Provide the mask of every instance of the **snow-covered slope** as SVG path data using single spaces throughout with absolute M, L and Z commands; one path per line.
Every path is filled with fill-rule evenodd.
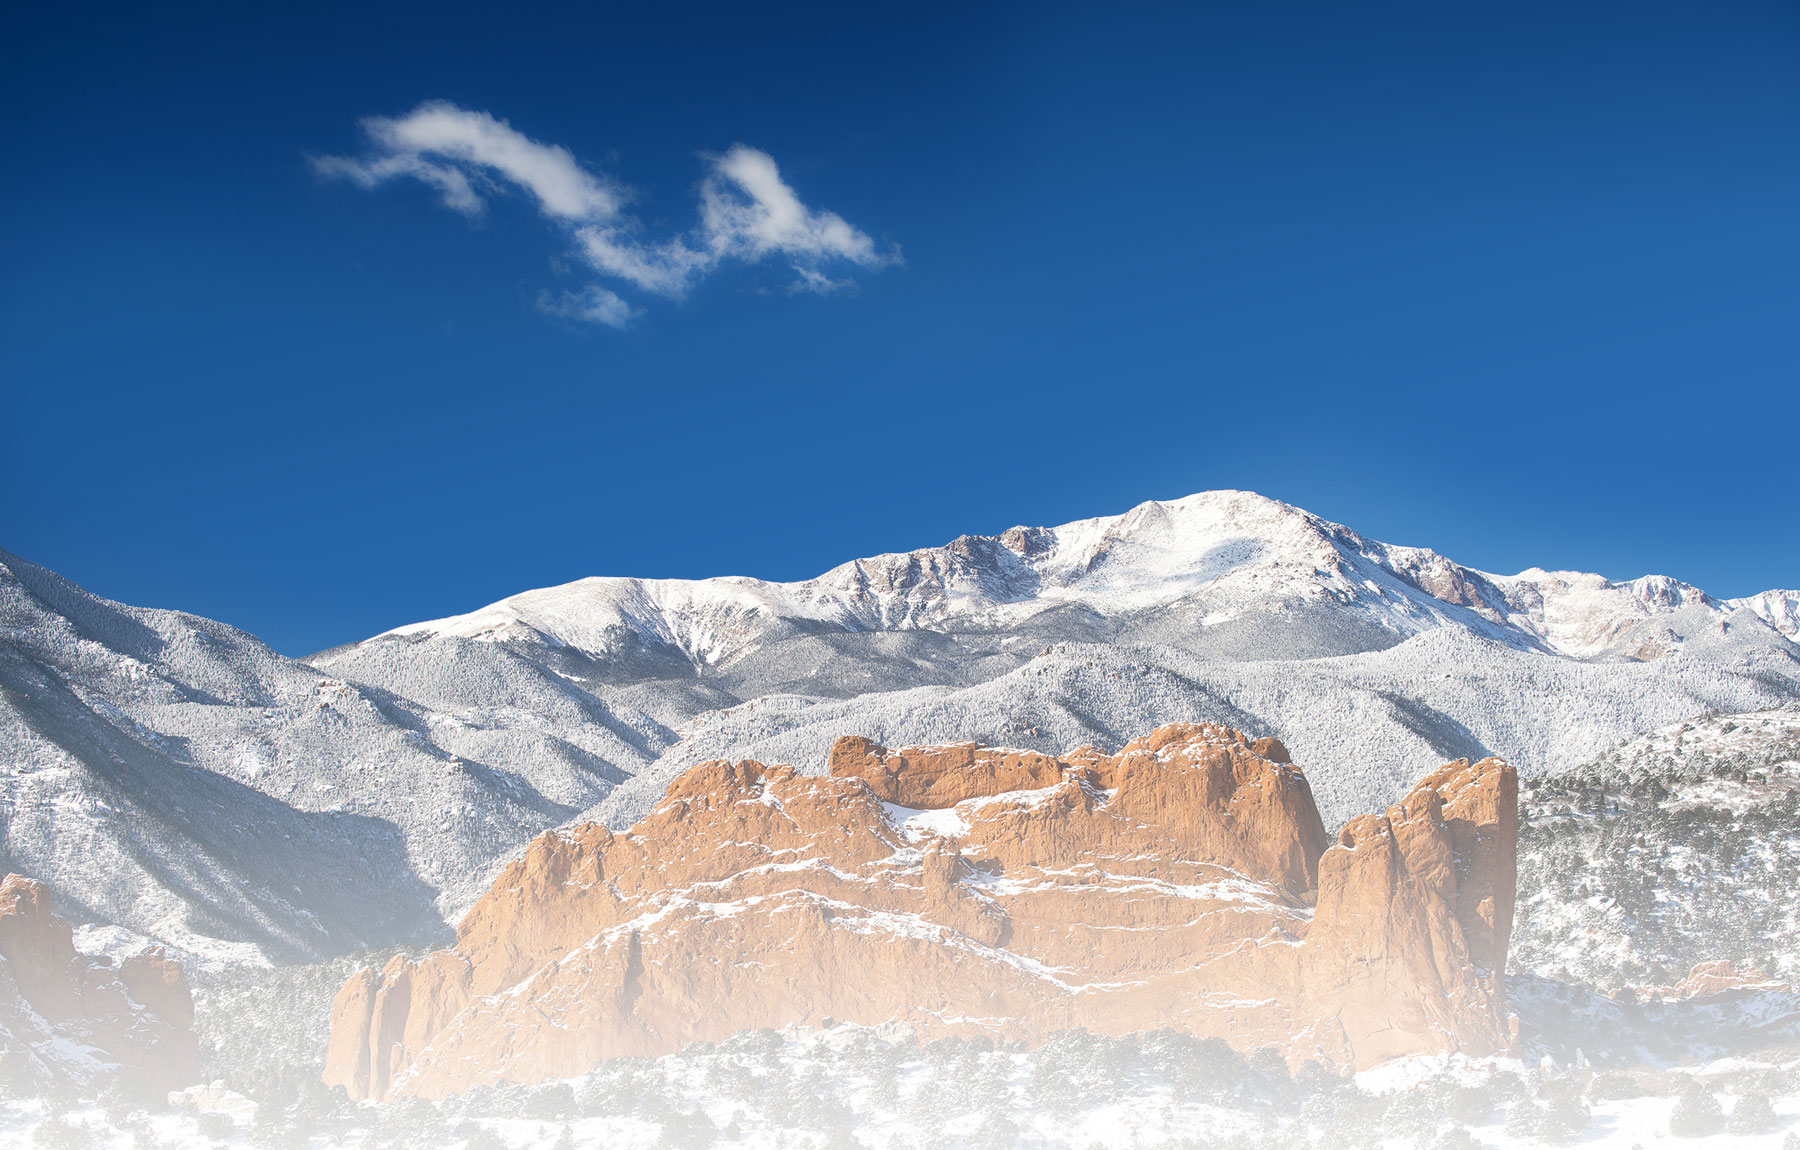
M 1790 590 L 1771 590 L 1744 599 L 1727 601 L 1727 605 L 1748 609 L 1775 629 L 1790 639 L 1800 640 L 1800 591 Z
M 442 930 L 437 897 L 470 882 L 493 857 L 595 800 L 650 759 L 664 728 L 637 715 L 624 722 L 534 665 L 514 670 L 487 712 L 448 714 L 284 658 L 244 632 L 191 615 L 126 607 L 98 598 L 41 568 L 0 551 L 0 869 L 45 879 L 71 919 L 118 924 L 200 955 L 222 959 L 317 956 Z
M 1512 962 L 1518 971 L 1581 983 L 1608 991 L 1627 985 L 1674 982 L 1697 963 L 1727 959 L 1791 979 L 1800 975 L 1800 910 L 1792 896 L 1800 887 L 1800 706 L 1749 713 L 1714 715 L 1670 725 L 1625 743 L 1582 766 L 1527 781 L 1521 797 L 1520 896 Z
M 748 757 L 821 770 L 832 738 L 850 731 L 889 745 L 972 740 L 1058 752 L 1089 742 L 1113 750 L 1143 723 L 1213 719 L 1259 735 L 1277 734 L 1305 767 L 1328 825 L 1392 801 L 1413 778 L 1448 759 L 1500 754 L 1530 773 L 1573 766 L 1619 740 L 1692 714 L 1762 708 L 1795 696 L 1793 655 L 1764 631 L 1719 630 L 1716 620 L 1670 617 L 1682 649 L 1655 661 L 1588 662 L 1546 655 L 1450 628 L 1429 631 L 1375 652 L 1306 660 L 1221 661 L 1166 647 L 1060 643 L 1004 675 L 967 687 L 928 686 L 839 699 L 777 694 L 703 717 L 652 766 L 615 790 L 589 815 L 624 828 L 653 806 L 670 780 L 694 763 L 721 757 Z
M 317 662 L 354 677 L 374 651 L 460 642 L 493 646 L 588 677 L 670 676 L 714 686 L 744 703 L 699 715 L 678 744 L 591 813 L 621 826 L 646 811 L 675 773 L 709 756 L 752 755 L 816 766 L 834 736 L 856 730 L 894 743 L 978 738 L 1060 752 L 1081 741 L 1108 743 L 1148 722 L 1212 718 L 1280 735 L 1311 768 L 1328 819 L 1384 803 L 1417 772 L 1452 755 L 1502 753 L 1528 771 L 1571 766 L 1626 737 L 1703 711 L 1756 709 L 1795 696 L 1799 652 L 1779 625 L 1782 591 L 1732 603 L 1661 575 L 1616 584 L 1596 575 L 1535 569 L 1504 577 L 1465 568 L 1428 549 L 1387 545 L 1273 499 L 1230 490 L 1144 504 L 1120 516 L 958 539 L 943 547 L 856 560 L 809 581 L 781 584 L 738 578 L 675 582 L 596 578 L 515 596 L 468 615 L 407 626 Z
M 1328 820 L 1385 803 L 1424 768 L 1458 755 L 1504 754 L 1528 775 L 1577 765 L 1622 740 L 1698 714 L 1766 709 L 1800 696 L 1794 591 L 1726 602 L 1664 577 L 1621 583 L 1575 573 L 1482 574 L 1425 549 L 1385 545 L 1290 506 L 1246 492 L 1212 492 L 1077 523 L 960 538 L 942 547 L 856 560 L 807 581 L 593 579 L 517 595 L 467 615 L 412 625 L 296 662 L 231 628 L 181 613 L 121 607 L 0 551 L 0 862 L 48 881 L 71 913 L 214 955 L 318 955 L 438 930 L 480 891 L 496 862 L 539 830 L 585 813 L 621 824 L 650 806 L 676 771 L 704 757 L 750 755 L 815 767 L 834 736 L 861 732 L 891 743 L 975 739 L 1057 752 L 1183 719 L 1211 719 L 1284 738 L 1307 769 Z

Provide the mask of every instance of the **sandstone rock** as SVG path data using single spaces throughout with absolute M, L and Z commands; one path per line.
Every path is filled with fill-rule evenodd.
M 334 1000 L 327 1062 L 348 1080 L 363 1084 L 365 1096 L 383 1096 L 396 1075 L 414 1060 L 436 1034 L 461 1010 L 468 1000 L 471 970 L 468 961 L 454 952 L 440 952 L 416 961 L 397 955 L 379 973 L 367 968 L 351 976 Z
M 862 778 L 882 800 L 916 808 L 948 808 L 965 799 L 1044 787 L 1062 781 L 1065 765 L 1051 756 L 1031 751 L 995 750 L 971 743 L 934 747 L 907 747 L 891 752 L 860 736 L 839 738 L 829 753 L 828 768 L 833 776 Z
M 70 924 L 53 913 L 47 887 L 17 874 L 0 881 L 0 1060 L 9 1075 L 42 1085 L 56 1080 L 88 1084 L 119 1074 L 156 1090 L 172 1090 L 192 1083 L 198 1078 L 198 1047 L 192 1029 L 194 1005 L 180 969 L 160 948 L 129 958 L 116 969 L 108 959 L 89 958 L 75 950 Z
M 1301 965 L 1308 998 L 1339 1006 L 1313 1036 L 1326 1051 L 1339 1044 L 1357 1065 L 1427 1050 L 1500 1049 L 1502 975 L 1513 904 L 1517 782 L 1512 768 L 1494 759 L 1479 763 L 1457 762 L 1435 771 L 1383 815 L 1362 815 L 1350 821 L 1320 861 L 1317 907 Z
M 1800 988 L 1769 975 L 1757 967 L 1736 964 L 1729 960 L 1715 960 L 1696 964 L 1680 981 L 1672 985 L 1643 985 L 1630 988 L 1629 992 L 1635 1001 L 1672 1003 L 1760 993 L 1800 994 Z
M 153 946 L 143 953 L 129 956 L 120 967 L 121 975 L 130 997 L 177 1027 L 191 1029 L 194 1023 L 195 1005 L 180 965 L 161 946 Z
M 701 764 L 677 780 L 653 813 L 623 834 L 588 825 L 539 837 L 464 918 L 454 949 L 357 973 L 335 1001 L 325 1079 L 360 1097 L 438 1096 L 497 1081 L 535 1082 L 582 1073 L 607 1056 L 656 1055 L 751 1028 L 819 1020 L 910 1026 L 922 1039 L 957 1034 L 1036 1040 L 1070 1026 L 1119 1033 L 1167 1026 L 1358 1069 L 1398 1055 L 1438 1051 L 1499 1052 L 1509 1043 L 1500 980 L 1512 910 L 1517 777 L 1501 762 L 1454 763 L 1434 773 L 1386 813 L 1354 819 L 1331 844 L 1305 779 L 1280 744 L 1210 724 L 1171 724 L 1110 755 L 1085 747 L 1062 758 L 972 744 L 887 749 L 860 737 L 838 740 L 823 777 L 750 762 Z
M 221 1080 L 209 1084 L 192 1086 L 180 1091 L 173 1091 L 168 1094 L 169 1104 L 179 1109 L 197 1113 L 212 1112 L 228 1114 L 238 1121 L 253 1122 L 256 1112 L 256 1103 L 251 1099 L 228 1089 Z

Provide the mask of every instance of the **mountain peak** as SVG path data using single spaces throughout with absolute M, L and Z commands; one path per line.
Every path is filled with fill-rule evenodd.
M 812 579 L 781 584 L 745 577 L 675 580 L 592 578 L 512 596 L 469 614 L 396 628 L 389 637 L 448 637 L 543 644 L 602 656 L 630 650 L 665 650 L 699 668 L 725 666 L 760 643 L 800 631 L 981 631 L 1012 627 L 1073 610 L 1105 631 L 1130 633 L 1154 616 L 1187 618 L 1198 632 L 1213 624 L 1274 620 L 1323 611 L 1390 642 L 1439 626 L 1459 627 L 1501 642 L 1583 658 L 1669 651 L 1680 639 L 1637 642 L 1629 634 L 1645 620 L 1694 608 L 1720 613 L 1744 606 L 1785 636 L 1800 634 L 1800 596 L 1722 603 L 1693 586 L 1657 574 L 1617 584 L 1600 575 L 1533 568 L 1507 577 L 1465 568 L 1429 549 L 1383 544 L 1289 504 L 1249 491 L 1219 490 L 1142 503 L 1121 514 L 1044 527 L 1019 525 L 994 536 L 962 535 L 945 545 L 852 560 Z

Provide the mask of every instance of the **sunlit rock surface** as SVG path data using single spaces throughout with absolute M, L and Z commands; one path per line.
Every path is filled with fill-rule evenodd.
M 582 1073 L 606 1057 L 660 1054 L 750 1028 L 837 1021 L 910 1024 L 923 1037 L 958 1034 L 1034 1041 L 1072 1026 L 1113 1033 L 1170 1027 L 1357 1069 L 1400 1055 L 1433 1051 L 1498 1052 L 1510 1039 L 1499 983 L 1512 916 L 1517 781 L 1513 768 L 1496 760 L 1444 766 L 1383 814 L 1359 817 L 1331 844 L 1305 778 L 1280 743 L 1211 724 L 1170 724 L 1108 756 L 1087 747 L 1061 757 L 969 745 L 889 750 L 857 737 L 838 741 L 826 777 L 750 762 L 701 764 L 679 778 L 650 815 L 622 834 L 593 824 L 540 836 L 463 919 L 454 949 L 357 973 L 337 995 L 325 1079 L 359 1097 L 440 1096 L 494 1081 L 535 1082 Z

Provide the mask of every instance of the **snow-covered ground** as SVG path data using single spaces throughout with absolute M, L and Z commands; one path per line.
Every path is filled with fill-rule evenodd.
M 951 1040 L 918 1047 L 902 1034 L 842 1026 L 826 1031 L 756 1032 L 656 1060 L 621 1059 L 569 1083 L 485 1091 L 445 1102 L 347 1105 L 311 1089 L 272 1094 L 257 1104 L 225 1090 L 196 1091 L 183 1109 L 136 1109 L 127 1098 L 70 1107 L 37 1100 L 0 1104 L 0 1146 L 467 1147 L 740 1147 L 896 1150 L 935 1148 L 1343 1147 L 1406 1150 L 1485 1146 L 1500 1150 L 1563 1146 L 1770 1150 L 1800 1128 L 1800 1061 L 1738 1059 L 1629 1073 L 1517 1060 L 1419 1059 L 1340 1081 L 1306 1066 L 1294 1075 L 1276 1058 L 1240 1058 L 1221 1045 L 1161 1034 L 1114 1040 L 1076 1032 L 1058 1036 L 1037 1051 L 997 1050 Z

